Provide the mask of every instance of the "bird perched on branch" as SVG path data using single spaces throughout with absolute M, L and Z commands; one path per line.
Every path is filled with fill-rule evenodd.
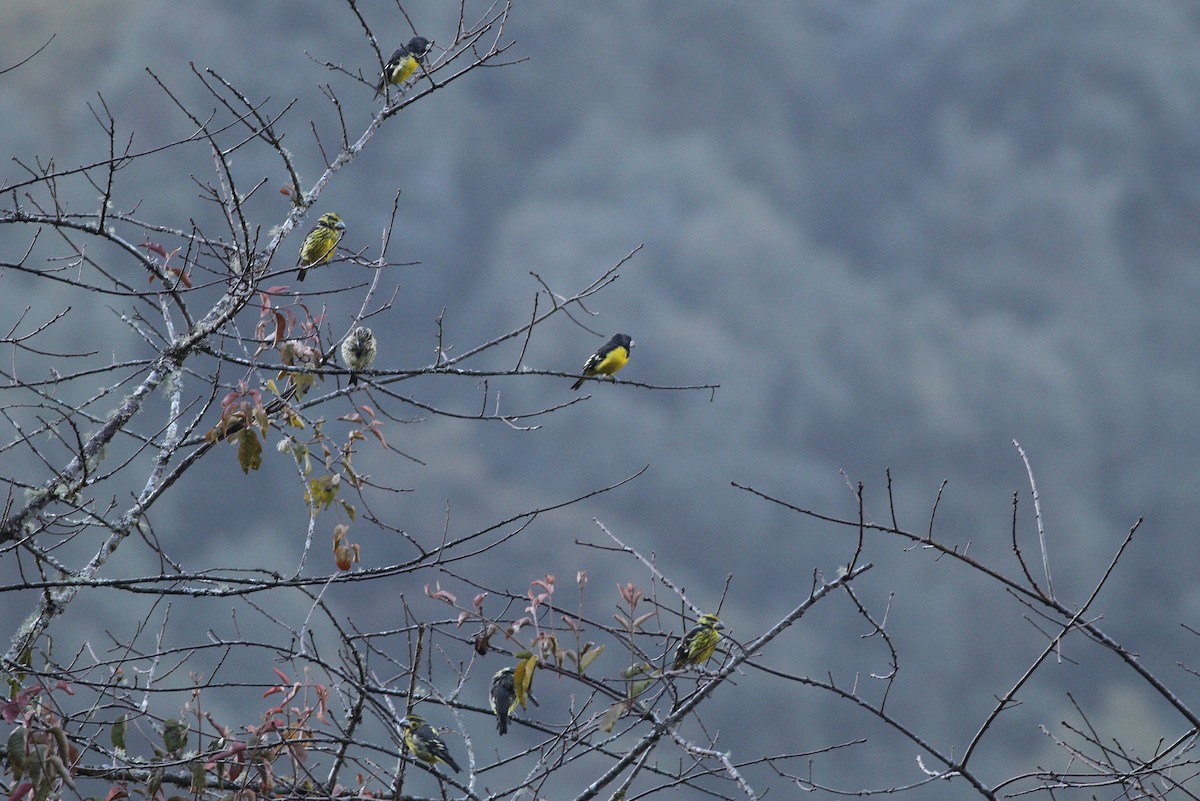
M 588 358 L 583 368 L 581 377 L 573 384 L 572 389 L 577 391 L 584 382 L 585 377 L 600 375 L 612 376 L 618 371 L 623 368 L 628 361 L 634 343 L 628 335 L 619 333 L 613 336 L 609 341 Z
M 408 42 L 395 50 L 385 65 L 375 96 L 380 96 L 387 84 L 398 85 L 404 84 L 424 61 L 425 57 L 434 44 L 430 41 L 420 36 L 415 36 Z
M 442 761 L 457 773 L 461 772 L 460 767 L 450 755 L 444 742 L 434 728 L 417 715 L 411 713 L 400 721 L 399 725 L 403 732 L 406 746 L 414 757 L 432 766 Z
M 726 628 L 715 614 L 703 614 L 694 627 L 687 631 L 676 650 L 673 669 L 678 670 L 693 665 L 703 664 L 711 658 L 721 638 L 720 631 Z
M 369 368 L 374 361 L 377 353 L 377 344 L 376 339 L 371 330 L 365 327 L 356 327 L 342 342 L 340 348 L 341 357 L 343 362 L 350 371 L 349 385 L 355 385 L 358 380 L 357 372 Z
M 300 250 L 298 281 L 304 281 L 308 268 L 330 262 L 347 227 L 336 213 L 326 213 L 319 218 L 317 223 L 304 238 Z
M 497 730 L 501 736 L 507 733 L 510 714 L 515 711 L 518 704 L 518 700 L 514 676 L 515 668 L 509 665 L 495 673 L 492 679 L 489 696 L 490 705 L 497 718 Z

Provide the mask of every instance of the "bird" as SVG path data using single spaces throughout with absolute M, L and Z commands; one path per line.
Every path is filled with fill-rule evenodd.
M 381 79 L 376 92 L 376 98 L 383 92 L 386 84 L 399 85 L 404 84 L 423 62 L 433 43 L 421 36 L 415 36 L 406 43 L 396 49 L 388 60 L 382 72 Z
M 585 377 L 600 375 L 612 376 L 626 364 L 630 356 L 631 351 L 635 343 L 627 334 L 617 333 L 609 341 L 588 358 L 584 365 L 581 377 L 573 384 L 572 389 L 577 390 L 582 386 Z
M 686 633 L 676 649 L 673 669 L 678 670 L 693 665 L 703 664 L 712 656 L 721 637 L 720 633 L 725 627 L 715 614 L 702 614 L 695 626 Z
M 343 362 L 350 371 L 349 385 L 355 385 L 358 381 L 357 371 L 365 370 L 371 366 L 377 354 L 377 341 L 370 328 L 362 327 L 356 327 L 342 342 L 340 346 L 340 353 Z
M 444 742 L 433 727 L 426 723 L 420 716 L 410 713 L 398 723 L 404 733 L 405 744 L 414 757 L 432 766 L 442 761 L 457 773 L 461 772 L 461 768 L 450 755 Z
M 303 240 L 300 250 L 298 281 L 304 281 L 307 268 L 330 262 L 346 228 L 338 214 L 330 212 L 322 215 L 315 226 L 308 233 Z
M 513 666 L 508 666 L 495 673 L 492 679 L 489 696 L 490 705 L 497 718 L 497 730 L 500 735 L 505 735 L 508 730 L 509 715 L 516 710 L 518 700 L 514 677 L 515 670 Z

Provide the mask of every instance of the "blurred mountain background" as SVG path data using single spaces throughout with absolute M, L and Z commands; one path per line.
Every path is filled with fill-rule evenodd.
M 393 310 L 372 320 L 387 368 L 429 363 L 443 306 L 447 340 L 458 353 L 527 321 L 540 277 L 558 292 L 575 292 L 642 243 L 614 285 L 591 302 L 597 331 L 630 333 L 638 345 L 623 377 L 658 384 L 721 384 L 714 396 L 587 384 L 592 400 L 540 420 L 537 431 L 437 418 L 385 428 L 389 441 L 425 465 L 362 449 L 362 462 L 413 493 L 376 499 L 374 511 L 419 539 L 436 542 L 444 525 L 461 533 L 650 469 L 631 485 L 539 519 L 471 577 L 521 594 L 531 579 L 589 570 L 598 617 L 607 617 L 613 580 L 650 582 L 636 563 L 575 545 L 603 541 L 592 516 L 658 563 L 701 607 L 714 608 L 732 574 L 721 617 L 747 641 L 806 595 L 815 569 L 830 577 L 853 554 L 852 530 L 826 528 L 731 488 L 731 480 L 832 515 L 856 516 L 853 483 L 865 482 L 868 516 L 888 523 L 885 469 L 890 468 L 900 524 L 924 532 L 942 480 L 948 479 L 934 531 L 1016 575 L 1011 546 L 1013 492 L 1021 541 L 1035 555 L 1029 483 L 1012 439 L 1024 446 L 1036 474 L 1058 596 L 1081 604 L 1134 521 L 1146 522 L 1095 610 L 1109 630 L 1173 686 L 1192 690 L 1197 640 L 1179 624 L 1200 625 L 1197 559 L 1200 245 L 1200 5 L 1191 2 L 863 1 L 561 4 L 552 0 L 519 0 L 509 24 L 511 67 L 481 70 L 403 111 L 329 186 L 314 211 L 337 210 L 350 225 L 345 244 L 376 256 L 396 190 L 403 198 L 392 251 L 400 294 Z M 107 146 L 88 107 L 100 95 L 137 149 L 168 143 L 193 129 L 144 68 L 201 112 L 217 106 L 187 67 L 211 68 L 276 111 L 299 98 L 280 126 L 308 187 L 322 169 L 310 119 L 331 149 L 339 132 L 323 83 L 338 92 L 353 140 L 375 108 L 368 90 L 321 66 L 327 60 L 370 75 L 378 68 L 357 22 L 342 4 L 325 0 L 115 0 L 102 4 L 7 0 L 0 37 L 6 67 L 55 34 L 44 54 L 0 79 L 0 152 L 28 162 L 51 157 L 61 166 L 103 159 Z M 964 747 L 991 705 L 1045 646 L 1012 599 L 956 566 L 875 536 L 866 555 L 878 565 L 855 586 L 887 621 L 902 656 L 894 711 L 942 748 Z M 214 454 L 150 515 L 160 538 L 183 562 L 264 565 L 298 558 L 306 517 L 294 468 L 268 447 L 264 470 L 244 478 L 230 452 Z M 1075 717 L 1065 692 L 1147 754 L 1182 727 L 1114 658 L 1077 638 L 1035 680 L 990 736 L 984 775 L 991 780 L 1066 758 L 1035 727 Z M 781 703 L 770 683 L 752 675 L 720 694 L 706 716 L 740 757 L 824 747 L 862 734 L 870 722 L 829 696 L 801 689 Z M 188 174 L 209 181 L 211 157 L 194 147 L 121 172 L 117 203 L 166 226 L 217 225 Z M 764 661 L 848 682 L 888 670 L 883 654 L 857 643 L 866 623 L 831 606 L 817 610 Z M 915 747 L 872 729 L 867 754 L 818 757 L 817 778 L 845 788 L 920 781 Z M 234 159 L 245 188 L 266 179 L 252 206 L 265 233 L 288 213 L 281 164 L 266 148 L 247 148 Z M 573 372 L 602 340 L 561 318 L 530 341 L 525 365 Z M 385 599 L 334 587 L 329 599 L 381 626 L 405 595 L 419 613 L 444 615 L 414 584 Z M 501 383 L 501 408 L 515 414 L 571 399 L 568 380 L 531 377 Z M 403 391 L 466 414 L 478 411 L 482 388 L 470 378 L 448 378 L 401 385 Z M 113 351 L 138 345 L 107 309 L 77 310 L 64 347 L 112 330 Z M 58 306 L 48 286 L 8 270 L 1 319 L 10 323 L 28 303 Z M 420 35 L 450 42 L 458 13 L 449 3 L 405 3 Z M 364 7 L 386 53 L 413 34 L 393 5 Z M 67 621 L 122 636 L 120 598 L 110 596 Z M 404 544 L 357 530 L 367 566 L 395 562 Z M 0 259 L 19 259 L 30 233 L 0 226 Z M 501 369 L 516 363 L 520 341 L 468 366 Z M 10 453 L 2 469 L 41 479 L 45 468 Z M 110 569 L 157 572 L 148 548 Z M 305 290 L 333 289 L 347 273 L 314 271 Z M 353 315 L 359 296 L 328 299 L 331 319 Z M 12 631 L 29 609 L 10 596 L 1 617 Z M 963 797 L 952 787 L 932 786 L 927 797 Z M 10 161 L 0 172 L 5 184 L 24 174 Z

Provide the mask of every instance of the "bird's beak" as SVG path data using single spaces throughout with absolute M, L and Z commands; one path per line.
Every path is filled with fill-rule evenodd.
M 406 727 L 409 723 L 409 718 L 405 717 L 398 722 L 398 725 L 402 728 Z
M 336 230 L 345 231 L 346 227 L 345 223 L 339 220 L 335 225 Z
M 714 629 L 719 630 L 724 630 L 726 627 L 724 623 L 720 621 L 719 621 L 714 625 Z

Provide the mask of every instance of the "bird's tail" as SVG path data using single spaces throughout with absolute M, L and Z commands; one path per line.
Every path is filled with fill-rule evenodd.
M 296 279 L 302 283 L 305 279 L 307 268 L 301 268 Z
M 455 773 L 461 773 L 461 768 L 449 754 L 444 754 L 441 758 L 449 767 L 453 769 Z
M 571 387 L 572 390 L 576 390 L 580 389 L 583 384 L 585 379 L 581 376 Z

